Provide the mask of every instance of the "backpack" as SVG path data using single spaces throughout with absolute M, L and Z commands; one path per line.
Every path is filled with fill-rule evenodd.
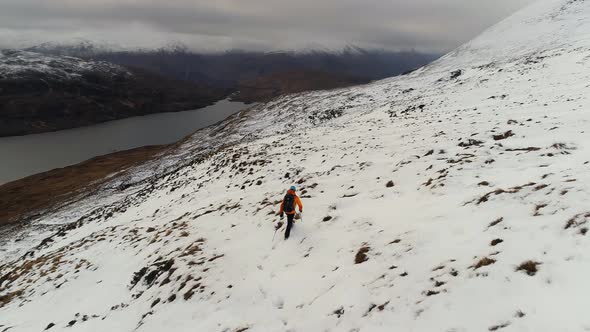
M 292 194 L 287 194 L 284 199 L 283 211 L 288 214 L 294 211 L 295 200 L 295 196 Z

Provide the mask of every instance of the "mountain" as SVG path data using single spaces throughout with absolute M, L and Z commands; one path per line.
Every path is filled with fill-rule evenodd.
M 80 40 L 70 43 L 57 43 L 47 42 L 37 45 L 25 48 L 24 50 L 30 52 L 51 55 L 68 56 L 73 57 L 90 58 L 97 54 L 112 52 L 116 50 L 121 50 L 120 48 L 114 45 L 110 45 L 105 43 L 98 43 L 88 40 Z
M 292 70 L 294 71 L 276 72 L 239 83 L 238 92 L 232 96 L 232 99 L 250 103 L 264 101 L 269 101 L 279 96 L 309 91 L 326 90 L 368 83 L 367 79 L 319 71 L 307 70 Z
M 127 66 L 136 66 L 171 78 L 191 81 L 216 87 L 238 90 L 242 82 L 254 80 L 271 75 L 281 75 L 286 79 L 290 78 L 285 73 L 302 72 L 300 73 L 322 72 L 324 77 L 333 75 L 337 81 L 343 77 L 352 77 L 364 80 L 375 80 L 397 75 L 422 66 L 438 58 L 439 54 L 424 54 L 416 52 L 395 52 L 384 50 L 367 50 L 351 46 L 340 51 L 308 50 L 300 52 L 251 52 L 238 50 L 209 54 L 192 52 L 183 44 L 174 44 L 155 50 L 123 50 L 94 45 L 88 41 L 71 45 L 53 44 L 45 44 L 27 49 L 29 50 L 49 54 L 67 55 L 105 61 Z
M 114 177 L 92 196 L 2 230 L 0 265 L 0 327 L 13 331 L 348 331 L 581 331 L 589 328 L 587 273 L 590 269 L 589 222 L 590 162 L 588 133 L 590 90 L 590 1 L 540 0 L 432 64 L 408 74 L 362 86 L 282 97 L 195 133 L 165 155 Z M 287 187 L 296 184 L 305 209 L 288 242 L 275 232 L 276 211 Z
M 22 51 L 2 50 L 0 56 L 0 136 L 9 136 L 30 134 L 72 128 L 112 120 L 141 115 L 163 112 L 173 112 L 200 108 L 211 104 L 227 95 L 227 91 L 182 81 L 165 78 L 141 69 L 124 67 L 110 63 L 85 60 L 67 56 L 54 56 Z

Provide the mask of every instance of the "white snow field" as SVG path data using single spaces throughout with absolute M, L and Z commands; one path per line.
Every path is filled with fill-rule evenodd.
M 586 234 L 590 225 L 590 50 L 590 0 L 541 0 L 487 31 L 482 36 L 428 66 L 410 74 L 359 87 L 285 97 L 243 113 L 191 136 L 175 153 L 131 172 L 94 196 L 32 222 L 33 229 L 3 243 L 0 270 L 0 331 L 249 331 L 590 331 L 590 240 Z M 304 219 L 295 225 L 291 238 L 285 242 L 280 231 L 272 242 L 278 204 L 291 184 L 296 184 L 304 205 Z

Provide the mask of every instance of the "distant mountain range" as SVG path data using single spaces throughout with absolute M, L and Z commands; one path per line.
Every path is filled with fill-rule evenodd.
M 234 92 L 244 89 L 253 90 L 257 81 L 265 85 L 260 88 L 268 91 L 266 84 L 280 76 L 282 88 L 274 89 L 275 93 L 260 94 L 264 99 L 252 100 L 252 94 L 238 94 L 234 98 L 240 100 L 242 95 L 245 101 L 264 101 L 281 94 L 317 89 L 317 80 L 323 81 L 319 88 L 326 89 L 376 80 L 398 75 L 425 65 L 438 58 L 439 54 L 425 54 L 412 51 L 408 52 L 395 52 L 384 50 L 368 50 L 352 46 L 337 52 L 322 50 L 309 50 L 298 52 L 289 51 L 281 52 L 252 52 L 235 50 L 222 53 L 205 54 L 192 52 L 184 44 L 172 44 L 166 47 L 154 50 L 118 50 L 105 45 L 98 45 L 85 41 L 75 44 L 55 44 L 47 43 L 28 48 L 29 51 L 53 55 L 66 55 L 95 60 L 106 61 L 117 64 L 145 69 L 166 77 L 194 82 L 216 88 L 227 89 Z M 310 86 L 305 86 L 302 76 L 309 78 Z M 294 91 L 285 87 L 298 86 Z M 291 83 L 292 78 L 297 83 Z
M 174 112 L 205 107 L 227 96 L 227 91 L 184 81 L 165 78 L 142 69 L 125 67 L 107 62 L 87 60 L 65 56 L 47 55 L 23 51 L 5 51 L 0 51 L 0 137 L 38 133 L 77 127 L 134 116 L 165 112 Z
M 0 137 L 38 133 L 78 127 L 128 117 L 164 112 L 171 112 L 202 108 L 225 98 L 251 103 L 268 101 L 278 96 L 313 90 L 324 90 L 361 84 L 406 72 L 431 62 L 438 55 L 377 50 L 372 51 L 354 47 L 349 47 L 339 52 L 310 50 L 301 52 L 259 52 L 231 51 L 215 54 L 200 54 L 192 52 L 181 43 L 154 50 L 118 50 L 106 45 L 98 45 L 88 41 L 74 44 L 43 44 L 23 50 L 0 50 Z

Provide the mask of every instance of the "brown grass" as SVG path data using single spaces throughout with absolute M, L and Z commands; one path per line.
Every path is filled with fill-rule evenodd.
M 504 220 L 504 219 L 505 218 L 501 217 L 492 222 L 488 225 L 488 228 L 490 228 L 498 224 Z
M 0 276 L 0 282 L 3 286 L 0 292 L 2 292 L 9 288 L 12 283 L 19 279 L 29 275 L 36 271 L 42 271 L 38 274 L 42 277 L 46 276 L 48 273 L 52 273 L 56 271 L 62 261 L 63 254 L 56 253 L 54 254 L 41 256 L 32 260 L 27 260 L 23 262 L 19 266 L 15 266 L 12 270 Z M 44 267 L 48 267 L 44 272 L 40 269 Z
M 161 146 L 150 146 L 111 154 L 94 158 L 79 164 L 38 174 L 8 183 L 0 186 L 0 225 L 18 222 L 25 218 L 34 216 L 43 211 L 55 207 L 79 196 L 82 192 L 94 189 L 104 183 L 109 176 L 145 162 L 166 150 L 171 146 L 163 145 Z
M 496 331 L 504 328 L 509 326 L 511 324 L 507 322 L 505 323 L 504 323 L 490 327 L 488 330 L 491 331 Z
M 213 256 L 213 257 L 208 259 L 209 262 L 212 262 L 220 258 L 223 258 L 224 256 L 224 254 L 220 254 L 220 255 Z
M 537 266 L 541 264 L 541 263 L 530 260 L 522 263 L 516 268 L 516 271 L 522 271 L 526 272 L 529 276 L 534 276 L 538 271 L 538 270 Z
M 514 133 L 510 130 L 502 134 L 497 135 L 493 135 L 493 139 L 497 141 L 499 140 L 503 140 L 508 138 L 514 136 Z
M 590 212 L 584 212 L 586 213 L 581 213 L 576 215 L 568 220 L 564 228 L 568 229 L 572 227 L 577 227 L 579 226 L 587 223 L 589 218 L 590 218 Z
M 527 187 L 535 186 L 537 184 L 533 182 L 530 182 L 530 183 L 518 186 L 513 187 L 505 190 L 506 189 L 497 189 L 487 193 L 483 196 L 478 199 L 475 205 L 479 205 L 483 203 L 488 201 L 491 196 L 494 195 L 496 196 L 502 194 L 513 194 L 517 193 L 523 189 Z M 465 204 L 472 203 L 470 202 L 469 202 Z
M 533 190 L 536 191 L 542 190 L 543 189 L 549 186 L 546 184 L 540 184 L 536 186 L 535 186 Z
M 544 203 L 542 204 L 538 204 L 535 206 L 533 216 L 541 216 L 540 210 L 548 206 L 548 204 L 544 204 Z
M 23 292 L 22 290 L 19 290 L 17 291 L 5 294 L 0 296 L 0 308 L 1 308 L 10 303 L 11 301 L 20 296 L 24 293 Z
M 505 150 L 511 152 L 520 151 L 529 152 L 538 151 L 542 149 L 538 147 L 528 147 L 526 148 L 521 148 L 507 149 Z
M 476 270 L 482 267 L 490 265 L 495 263 L 496 261 L 496 260 L 486 257 L 485 257 L 481 259 L 473 266 L 474 268 L 474 270 Z

